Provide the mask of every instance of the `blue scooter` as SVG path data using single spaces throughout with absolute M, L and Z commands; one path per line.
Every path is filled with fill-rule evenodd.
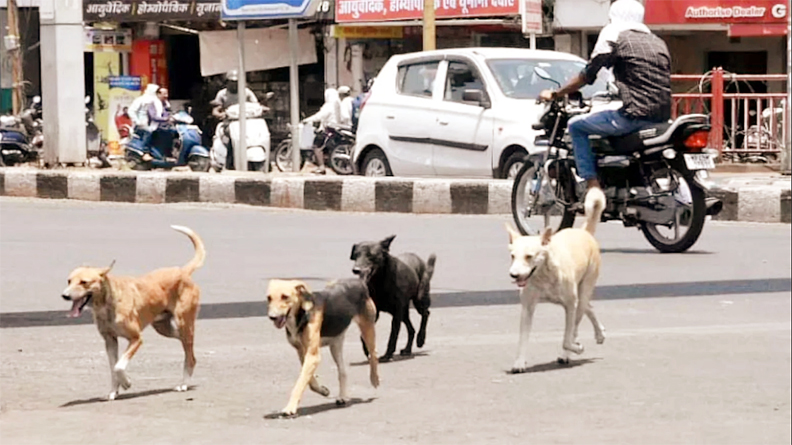
M 136 130 L 124 148 L 126 160 L 133 170 L 148 170 L 156 168 L 165 169 L 171 169 L 175 167 L 188 166 L 193 171 L 209 171 L 210 165 L 209 150 L 201 145 L 202 140 L 200 128 L 193 124 L 193 120 L 188 111 L 183 110 L 176 113 L 173 117 L 173 128 L 159 130 L 172 132 L 174 143 L 169 146 L 150 145 L 146 151 L 143 140 L 146 135 L 143 130 Z M 142 158 L 146 152 L 153 158 L 147 161 Z M 171 138 L 160 138 L 169 140 Z

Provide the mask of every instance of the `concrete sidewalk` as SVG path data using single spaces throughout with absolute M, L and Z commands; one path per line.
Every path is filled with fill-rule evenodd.
M 300 174 L 236 172 L 212 173 L 170 172 L 125 172 L 98 170 L 40 170 L 24 168 L 0 168 L 0 195 L 37 198 L 149 203 L 202 202 L 243 204 L 297 209 L 366 212 L 389 212 L 443 214 L 507 214 L 511 212 L 511 197 L 512 181 L 504 180 L 449 179 L 442 178 L 368 178 L 356 176 L 308 176 Z M 713 173 L 711 184 L 712 194 L 724 201 L 724 210 L 714 219 L 736 221 L 771 222 L 792 222 L 792 211 L 790 207 L 790 177 L 768 172 L 743 174 Z

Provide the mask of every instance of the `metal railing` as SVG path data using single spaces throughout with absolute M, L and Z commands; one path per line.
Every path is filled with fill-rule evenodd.
M 722 68 L 717 68 L 703 75 L 672 75 L 672 82 L 693 82 L 697 83 L 686 93 L 677 93 L 672 95 L 672 114 L 675 119 L 679 114 L 698 113 L 709 114 L 712 127 L 710 138 L 710 144 L 726 157 L 736 160 L 744 160 L 757 155 L 776 156 L 784 150 L 784 146 L 790 126 L 785 117 L 786 93 L 755 93 L 747 82 L 763 82 L 767 85 L 773 82 L 787 82 L 787 75 L 740 75 L 724 72 Z M 741 88 L 749 91 L 740 91 Z

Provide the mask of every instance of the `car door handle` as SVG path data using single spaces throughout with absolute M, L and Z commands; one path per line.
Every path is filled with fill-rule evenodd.
M 391 115 L 387 116 L 386 115 L 386 119 L 393 120 L 396 118 L 393 116 L 389 116 Z

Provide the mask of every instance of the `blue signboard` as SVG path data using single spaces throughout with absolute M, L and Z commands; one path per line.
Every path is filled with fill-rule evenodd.
M 319 0 L 222 0 L 221 16 L 223 20 L 247 20 L 264 19 L 295 18 L 311 16 L 315 14 Z

